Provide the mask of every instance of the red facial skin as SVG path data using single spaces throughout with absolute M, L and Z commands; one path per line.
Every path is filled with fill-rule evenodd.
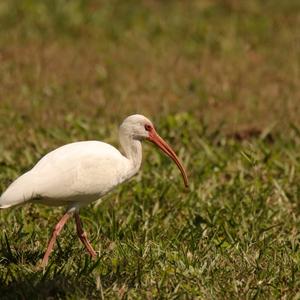
M 157 133 L 154 128 L 154 127 L 149 124 L 145 124 L 145 130 L 149 132 L 149 135 L 148 140 L 156 145 L 166 154 L 174 161 L 180 170 L 183 177 L 184 183 L 187 188 L 188 186 L 188 180 L 186 172 L 182 164 L 177 156 L 173 150 Z

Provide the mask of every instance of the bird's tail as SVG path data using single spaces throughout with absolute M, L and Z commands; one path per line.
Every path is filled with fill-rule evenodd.
M 32 181 L 32 177 L 30 176 L 29 172 L 27 172 L 15 180 L 0 197 L 0 209 L 8 208 L 17 205 L 19 205 L 32 199 L 34 196 L 33 188 L 34 184 Z

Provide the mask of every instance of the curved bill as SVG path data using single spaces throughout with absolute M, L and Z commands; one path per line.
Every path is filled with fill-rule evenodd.
M 186 172 L 182 164 L 177 156 L 171 147 L 158 135 L 154 129 L 152 129 L 152 130 L 149 134 L 148 140 L 155 144 L 165 153 L 174 161 L 180 170 L 184 181 L 185 186 L 188 187 L 188 180 Z

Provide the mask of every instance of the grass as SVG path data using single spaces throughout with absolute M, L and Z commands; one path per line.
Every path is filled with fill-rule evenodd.
M 300 189 L 299 56 L 299 1 L 188 1 L 52 1 L 0 1 L 0 190 L 4 190 L 11 181 L 33 165 L 43 155 L 58 146 L 75 140 L 98 139 L 117 145 L 117 127 L 126 115 L 138 112 L 149 116 L 155 123 L 158 131 L 178 152 L 188 170 L 191 184 L 189 191 L 185 190 L 178 171 L 171 161 L 150 146 L 144 145 L 144 163 L 139 175 L 96 204 L 81 210 L 84 226 L 99 256 L 96 261 L 91 261 L 76 236 L 74 222 L 70 221 L 62 232 L 46 270 L 38 269 L 52 228 L 62 213 L 63 209 L 32 205 L 0 211 L 0 299 L 139 299 L 143 298 L 190 299 L 300 299 Z

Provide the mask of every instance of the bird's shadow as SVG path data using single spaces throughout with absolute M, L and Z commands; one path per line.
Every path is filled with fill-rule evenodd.
M 0 282 L 0 289 L 1 299 L 60 299 L 65 297 L 71 294 L 75 287 L 80 285 L 79 281 L 74 280 L 62 274 L 58 274 L 50 278 L 44 278 L 38 273 L 33 273 L 24 275 L 10 283 L 5 285 L 5 282 Z
M 64 269 L 68 263 L 62 263 L 63 258 L 58 256 L 47 267 L 43 268 L 41 264 L 43 253 L 38 251 L 27 251 L 22 254 L 22 263 L 14 252 L 14 256 L 2 258 L 0 262 L 0 268 L 3 272 L 0 276 L 0 299 L 59 299 L 64 298 L 71 294 L 74 289 L 80 285 L 79 280 L 74 275 L 74 277 L 64 274 Z
M 63 274 L 63 270 L 66 264 L 62 262 L 68 259 L 63 255 L 57 255 L 52 264 L 50 263 L 45 269 L 41 265 L 41 261 L 44 254 L 43 252 L 30 250 L 16 251 L 16 249 L 12 249 L 8 246 L 4 247 L 2 243 L 2 248 L 0 252 L 0 299 L 52 299 L 63 298 L 67 295 L 79 284 L 77 280 Z
M 0 243 L 0 299 L 62 299 L 70 297 L 79 296 L 100 299 L 101 295 L 97 281 L 101 277 L 101 290 L 113 286 L 114 284 L 132 286 L 136 284 L 140 279 L 137 279 L 138 272 L 117 272 L 114 266 L 109 263 L 104 268 L 100 267 L 103 262 L 103 257 L 108 254 L 106 252 L 93 261 L 85 252 L 84 248 L 78 251 L 74 252 L 72 238 L 62 248 L 58 240 L 56 251 L 52 254 L 48 264 L 44 269 L 41 264 L 44 253 L 41 249 L 39 250 L 16 248 L 11 245 L 8 238 L 4 236 Z M 127 261 L 123 261 L 121 268 L 125 268 Z
M 0 271 L 6 267 L 6 272 L 0 274 L 0 300 L 21 299 L 60 299 L 81 297 L 91 299 L 101 299 L 101 292 L 96 282 L 96 277 L 100 276 L 95 274 L 91 276 L 92 271 L 102 263 L 102 257 L 92 261 L 88 255 L 85 259 L 87 267 L 83 266 L 82 272 L 76 272 L 76 264 L 66 262 L 62 262 L 66 259 L 58 256 L 44 269 L 39 264 L 42 253 L 32 253 L 28 256 L 37 255 L 36 259 L 37 265 L 29 269 L 28 266 L 6 261 L 6 265 L 0 264 Z M 109 271 L 108 274 L 101 277 L 101 290 L 105 289 L 112 286 L 117 283 L 121 286 L 125 284 L 132 287 L 136 280 L 128 280 L 128 274 L 125 276 L 121 274 L 113 274 Z M 9 271 L 9 283 L 6 279 Z

